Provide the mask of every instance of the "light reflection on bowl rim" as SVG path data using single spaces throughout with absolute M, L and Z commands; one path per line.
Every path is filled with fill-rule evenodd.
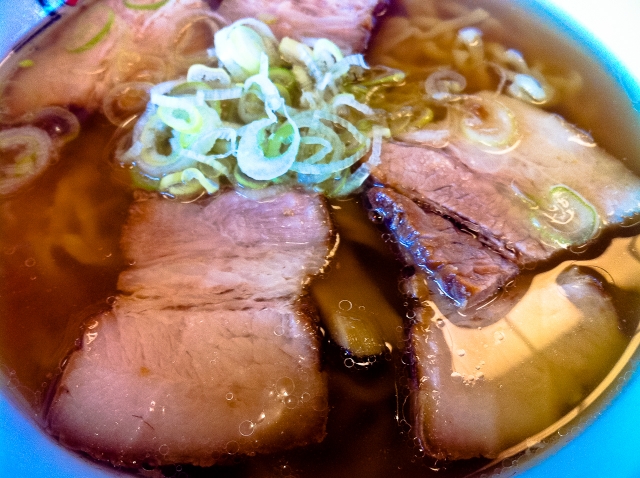
M 589 429 L 598 421 L 600 426 L 620 400 L 633 401 L 635 396 L 640 403 L 640 373 L 638 369 L 638 349 L 640 345 L 640 328 L 633 336 L 626 350 L 602 383 L 571 411 L 561 419 L 529 439 L 505 451 L 495 460 L 472 476 L 490 476 L 501 472 L 503 461 L 513 459 L 523 466 L 519 469 L 529 478 L 548 476 L 550 471 L 561 472 L 564 477 L 583 476 L 575 467 L 570 473 L 568 455 L 577 451 L 585 454 L 580 460 L 587 458 L 587 453 L 595 446 L 594 437 L 588 436 Z M 612 78 L 625 92 L 636 113 L 640 114 L 640 87 L 632 75 L 595 37 L 567 14 L 554 5 L 555 0 L 515 0 L 519 7 L 534 13 L 545 23 L 569 37 L 579 42 L 598 63 L 603 66 Z M 10 17 L 15 18 L 16 11 L 22 9 L 16 17 L 32 21 L 32 28 L 24 39 L 13 45 L 10 38 L 0 32 L 0 66 L 11 59 L 13 51 L 22 48 L 29 41 L 55 23 L 68 11 L 72 11 L 74 7 L 64 5 L 64 0 L 33 0 L 30 4 L 25 2 L 0 5 L 0 27 L 6 26 Z M 72 452 L 65 451 L 59 454 L 66 460 L 75 455 L 77 460 L 64 470 L 64 476 L 107 476 L 99 467 L 77 456 Z M 23 416 L 14 416 L 9 421 L 0 413 L 0 437 L 5 431 L 14 435 L 15 430 L 6 428 L 6 423 L 18 423 L 17 434 L 25 437 L 43 435 L 31 420 Z M 3 384 L 0 388 L 0 412 L 12 415 L 18 415 L 24 407 L 17 399 L 8 396 L 4 371 L 0 370 Z M 31 476 L 52 476 L 51 471 L 58 471 L 48 465 L 33 461 L 26 466 L 33 466 Z M 608 431 L 616 435 L 616 439 L 631 441 L 637 437 L 619 432 L 615 424 L 608 424 Z M 551 442 L 544 446 L 544 452 L 528 454 L 522 464 L 519 459 L 528 450 L 545 441 Z M 60 451 L 59 447 L 48 437 L 42 437 L 41 446 L 51 446 Z M 29 450 L 17 450 L 17 456 L 34 458 Z M 640 411 L 631 420 L 640 426 Z M 614 473 L 610 463 L 605 465 L 609 473 Z M 3 463 L 0 469 L 9 471 L 8 464 Z M 633 475 L 618 475 L 631 477 L 640 473 L 640 469 L 636 469 Z M 13 444 L 20 447 L 20 441 L 14 437 Z M 586 416 L 581 414 L 585 409 L 592 409 Z M 569 432 L 563 435 L 562 430 L 568 428 Z M 11 442 L 4 445 L 11 448 Z

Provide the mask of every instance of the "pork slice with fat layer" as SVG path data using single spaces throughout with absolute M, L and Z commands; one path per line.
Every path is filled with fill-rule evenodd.
M 278 38 L 289 37 L 299 40 L 322 38 L 328 38 L 338 45 L 341 49 L 349 53 L 359 53 L 364 51 L 368 43 L 378 12 L 384 12 L 388 0 L 280 0 L 223 0 L 217 12 L 223 17 L 231 22 L 246 17 L 254 17 L 267 23 Z
M 72 354 L 59 383 L 47 416 L 49 429 L 65 445 L 119 465 L 190 463 L 207 467 L 228 455 L 262 453 L 318 442 L 324 437 L 328 410 L 326 377 L 320 366 L 319 341 L 311 305 L 302 297 L 304 284 L 323 267 L 328 251 L 331 224 L 321 198 L 297 192 L 280 193 L 261 203 L 228 191 L 206 204 L 180 204 L 149 196 L 134 202 L 122 239 L 123 250 L 132 264 L 119 278 L 120 294 L 111 310 L 89 320 L 81 349 Z
M 565 263 L 550 271 L 537 275 L 521 301 L 500 319 L 487 326 L 479 328 L 458 327 L 419 291 L 422 279 L 418 273 L 412 280 L 415 320 L 410 329 L 410 341 L 413 354 L 412 412 L 413 430 L 428 454 L 441 459 L 463 459 L 482 456 L 489 458 L 500 457 L 503 451 L 529 440 L 536 443 L 546 437 L 535 435 L 559 420 L 573 408 L 584 406 L 581 402 L 606 376 L 624 351 L 628 339 L 622 331 L 616 310 L 599 274 L 593 269 L 571 266 Z
M 501 150 L 491 149 L 464 132 L 467 116 L 452 114 L 451 131 L 448 145 L 440 149 L 417 145 L 390 143 L 383 145 L 380 165 L 372 171 L 379 182 L 392 187 L 432 210 L 450 217 L 478 235 L 481 240 L 501 254 L 527 268 L 556 256 L 560 251 L 589 243 L 608 227 L 623 224 L 640 213 L 640 180 L 621 162 L 597 146 L 588 136 L 559 117 L 515 99 L 489 93 L 480 93 L 467 100 L 472 111 L 500 110 L 510 119 L 515 136 L 513 145 Z
M 473 236 L 458 229 L 448 220 L 436 214 L 423 210 L 410 199 L 388 188 L 374 188 L 368 190 L 368 199 L 372 209 L 380 214 L 385 225 L 394 237 L 405 260 L 410 264 L 426 272 L 437 285 L 441 292 L 454 301 L 460 308 L 473 307 L 491 297 L 517 275 L 519 269 L 515 264 L 484 246 Z

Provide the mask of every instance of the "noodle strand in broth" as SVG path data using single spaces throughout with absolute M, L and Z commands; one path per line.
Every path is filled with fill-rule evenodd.
M 169 171 L 167 195 L 182 198 L 191 212 L 239 189 L 248 205 L 274 202 L 272 194 L 301 194 L 301 188 L 335 196 L 325 202 L 335 234 L 323 271 L 307 284 L 296 306 L 320 319 L 311 334 L 322 344 L 317 356 L 326 380 L 328 403 L 308 404 L 329 413 L 324 441 L 292 449 L 294 441 L 264 454 L 244 448 L 242 440 L 260 431 L 259 416 L 238 429 L 238 440 L 199 461 L 210 468 L 160 460 L 175 453 L 154 443 L 152 452 L 130 460 L 97 449 L 91 452 L 143 476 L 389 476 L 465 477 L 500 459 L 526 450 L 529 457 L 553 442 L 556 426 L 590 404 L 636 332 L 640 310 L 640 267 L 636 245 L 639 229 L 622 218 L 607 219 L 598 203 L 580 188 L 560 182 L 549 184 L 541 159 L 520 168 L 548 187 L 549 197 L 538 197 L 514 183 L 500 182 L 496 189 L 542 207 L 566 206 L 549 213 L 558 224 L 563 211 L 577 214 L 588 227 L 559 236 L 542 224 L 541 235 L 561 251 L 547 259 L 529 262 L 507 247 L 500 253 L 519 267 L 519 277 L 500 286 L 497 295 L 468 309 L 453 303 L 446 284 L 439 288 L 416 255 L 397 224 L 409 216 L 385 216 L 386 210 L 372 208 L 365 191 L 375 182 L 389 184 L 380 173 L 391 148 L 423 148 L 450 158 L 461 149 L 459 122 L 471 110 L 484 120 L 504 118 L 501 131 L 473 130 L 501 154 L 486 157 L 504 159 L 521 145 L 515 139 L 528 126 L 528 108 L 560 114 L 567 129 L 585 149 L 596 150 L 596 143 L 619 158 L 638 158 L 640 147 L 633 135 L 638 124 L 631 107 L 614 112 L 611 105 L 625 103 L 624 93 L 588 58 L 557 33 L 494 1 L 405 0 L 393 2 L 379 20 L 364 59 L 352 57 L 343 64 L 331 46 L 306 39 L 293 45 L 299 56 L 287 63 L 279 57 L 256 62 L 277 91 L 271 96 L 269 83 L 258 79 L 245 99 L 206 99 L 208 119 L 216 117 L 221 131 L 204 153 L 216 157 L 209 164 Z M 229 22 L 198 0 L 143 3 L 108 0 L 107 17 L 69 52 L 55 42 L 69 39 L 69 33 L 53 32 L 50 50 L 27 49 L 24 66 L 2 72 L 0 133 L 29 123 L 52 134 L 27 112 L 57 103 L 79 118 L 80 135 L 58 146 L 56 159 L 23 187 L 1 198 L 0 370 L 9 392 L 28 404 L 28 412 L 46 427 L 49 408 L 72 362 L 88 348 L 87 335 L 101 328 L 102 320 L 138 292 L 122 293 L 124 279 L 137 265 L 122 253 L 122 232 L 144 189 L 158 190 L 162 177 L 136 169 L 140 160 L 134 156 L 123 168 L 114 158 L 133 147 L 129 131 L 161 83 L 186 75 L 192 63 L 205 63 L 200 75 L 215 75 L 227 96 L 248 87 L 210 53 L 214 36 Z M 256 147 L 266 159 L 281 158 L 295 145 L 307 156 L 281 178 L 251 177 L 232 153 L 251 121 L 269 122 L 270 113 L 279 117 Z M 20 97 L 49 61 L 50 51 L 78 69 L 79 86 L 57 101 L 44 94 Z M 396 188 L 422 209 L 457 221 L 452 227 L 487 246 L 484 228 L 422 197 L 411 197 L 406 183 Z M 187 128 L 195 116 L 183 105 L 171 111 L 174 129 L 164 137 L 156 131 L 154 147 L 161 152 L 171 143 L 194 141 Z M 170 100 L 219 90 L 184 80 L 159 94 Z M 314 69 L 303 68 L 308 51 L 319 65 L 347 66 L 345 75 L 314 78 Z M 479 99 L 497 101 L 509 111 L 505 116 L 470 104 Z M 480 417 L 492 438 L 480 439 L 466 427 Z M 475 177 L 490 185 L 499 161 L 491 161 Z M 264 14 L 258 20 L 282 29 L 281 19 Z M 333 107 L 321 120 L 311 105 Z M 312 383 L 291 374 L 300 392 Z M 329 171 L 336 162 L 354 160 L 339 171 Z M 541 443 L 529 449 L 525 438 L 531 435 Z M 281 96 L 283 104 L 270 109 L 269 100 Z M 303 436 L 303 420 L 289 424 Z M 638 162 L 626 161 L 624 166 L 640 172 Z M 139 369 L 141 382 L 155 371 Z M 273 332 L 274 343 L 284 337 L 277 326 Z M 289 221 L 296 217 L 293 209 L 282 212 Z M 586 174 L 579 164 L 568 175 Z M 366 24 L 353 38 L 368 36 Z M 79 15 L 96 13 L 90 3 Z M 178 51 L 171 54 L 167 43 L 178 43 Z M 155 38 L 166 26 L 173 34 Z M 367 2 L 371 19 L 377 2 Z M 298 120 L 298 136 L 288 127 Z M 228 13 L 241 8 L 228 2 Z M 277 381 L 290 394 L 288 381 Z M 591 135 L 569 125 L 585 126 Z M 134 35 L 140 25 L 147 36 Z M 167 119 L 167 108 L 155 116 Z M 183 298 L 193 290 L 179 289 Z M 415 172 L 416 183 L 427 183 Z

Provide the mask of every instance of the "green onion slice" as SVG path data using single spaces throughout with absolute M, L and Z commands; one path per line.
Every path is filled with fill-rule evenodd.
M 127 152 L 130 155 L 134 156 L 134 163 L 146 174 L 155 178 L 160 178 L 169 173 L 179 171 L 191 166 L 196 162 L 192 159 L 179 154 L 180 148 L 176 141 L 174 140 L 173 132 L 157 113 L 150 116 L 146 122 L 140 135 L 139 143 L 134 143 L 133 147 Z
M 63 144 L 71 141 L 77 137 L 80 132 L 81 127 L 78 118 L 67 109 L 59 106 L 48 106 L 36 111 L 27 113 L 19 119 L 21 123 L 28 123 L 46 132 L 55 144 Z
M 268 158 L 262 146 L 265 139 L 265 129 L 274 124 L 270 118 L 255 121 L 247 126 L 239 142 L 237 154 L 238 166 L 243 173 L 255 180 L 270 180 L 279 177 L 287 172 L 295 161 L 300 144 L 300 132 L 292 119 L 287 119 L 292 128 L 292 134 L 288 140 L 290 144 L 285 152 Z M 276 133 L 280 130 L 285 126 L 281 126 Z
M 337 197 L 350 195 L 358 190 L 370 175 L 371 169 L 369 164 L 366 163 L 359 166 L 357 170 L 348 176 L 344 176 L 344 180 L 340 181 L 332 190 L 327 191 L 327 195 L 330 197 Z
M 123 0 L 123 5 L 128 8 L 132 9 L 141 10 L 156 10 L 160 8 L 166 4 L 170 0 L 161 0 L 148 3 L 144 0 Z
M 556 185 L 550 188 L 547 198 L 541 202 L 539 209 L 534 209 L 531 218 L 532 224 L 540 231 L 543 238 L 563 248 L 583 244 L 595 236 L 600 227 L 600 218 L 594 206 L 586 199 L 576 191 L 565 185 Z
M 204 108 L 199 108 L 187 102 L 178 104 L 180 106 L 160 106 L 158 109 L 158 115 L 164 123 L 175 130 L 180 133 L 191 134 L 199 132 L 203 125 L 203 116 L 201 112 Z
M 497 152 L 506 150 L 516 144 L 519 137 L 517 121 L 511 110 L 496 100 L 487 100 L 475 97 L 471 97 L 462 104 L 462 114 L 459 122 L 461 131 L 468 139 L 477 144 L 485 147 L 488 151 Z
M 333 42 L 325 38 L 321 38 L 316 40 L 313 46 L 313 56 L 316 61 L 323 61 L 328 67 L 343 59 L 344 57 L 339 47 Z
M 209 194 L 213 194 L 219 190 L 219 182 L 207 177 L 198 168 L 188 168 L 182 171 L 169 174 L 163 177 L 159 184 L 159 188 L 162 192 L 178 199 L 191 200 L 194 196 L 197 197 L 204 190 Z
M 257 73 L 260 69 L 261 55 L 266 54 L 273 65 L 279 62 L 276 46 L 277 40 L 269 28 L 262 22 L 247 18 L 238 21 L 216 32 L 214 36 L 215 52 L 218 59 L 235 80 L 241 81 Z
M 81 18 L 84 20 L 77 24 L 71 39 L 68 43 L 66 49 L 70 53 L 80 53 L 91 49 L 108 36 L 115 20 L 115 13 L 111 8 L 101 5 L 97 5 Z
M 253 179 L 246 175 L 237 167 L 234 170 L 233 176 L 236 182 L 243 188 L 254 190 L 264 189 L 272 183 L 269 181 L 258 181 Z
M 223 68 L 212 68 L 205 65 L 197 64 L 193 64 L 189 69 L 187 73 L 187 82 L 215 83 L 226 87 L 231 85 L 231 77 Z
M 44 171 L 51 161 L 53 153 L 53 144 L 49 135 L 41 129 L 33 126 L 24 126 L 0 131 L 0 196 L 14 193 Z

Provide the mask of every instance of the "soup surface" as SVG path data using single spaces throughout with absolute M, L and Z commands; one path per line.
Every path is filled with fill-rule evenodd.
M 48 395 L 93 313 L 110 308 L 117 293 L 116 283 L 119 273 L 128 266 L 119 248 L 120 234 L 134 196 L 129 173 L 112 162 L 116 128 L 101 114 L 84 115 L 80 111 L 81 135 L 63 147 L 58 161 L 21 193 L 0 200 L 1 235 L 0 240 L 0 372 L 6 377 L 7 389 L 30 407 L 29 411 L 42 421 Z M 360 197 L 331 200 L 330 209 L 341 243 L 329 267 L 312 282 L 309 291 L 324 319 L 345 306 L 361 319 L 377 322 L 388 346 L 385 355 L 361 360 L 345 352 L 326 335 L 322 360 L 329 374 L 330 412 L 326 439 L 320 444 L 263 456 L 246 457 L 230 456 L 226 464 L 207 469 L 181 465 L 131 471 L 145 475 L 168 476 L 465 476 L 489 463 L 483 458 L 444 463 L 427 456 L 412 434 L 413 419 L 408 404 L 411 375 L 407 331 L 410 322 L 409 299 L 398 289 L 398 280 L 408 274 L 389 236 L 370 221 Z M 485 39 L 518 49 L 531 64 L 538 63 L 548 77 L 554 78 L 562 94 L 551 109 L 590 132 L 598 144 L 640 173 L 640 144 L 635 133 L 639 123 L 623 93 L 608 75 L 575 44 L 504 2 L 485 0 L 438 4 L 436 11 L 443 19 L 458 18 L 481 6 L 491 13 L 491 19 L 480 23 Z M 640 226 L 630 225 L 605 234 L 587 249 L 563 256 L 560 260 L 588 265 L 602 274 L 619 316 L 621 330 L 629 340 L 635 332 L 640 314 L 640 251 L 637 240 Z M 366 56 L 370 64 L 385 64 L 408 72 L 408 83 L 422 83 L 439 63 L 434 50 L 394 40 L 393 21 L 420 23 L 420 1 L 394 4 L 381 20 Z M 558 265 L 560 259 L 526 274 L 521 283 Z M 486 88 L 471 78 L 470 89 Z M 612 366 L 619 356 L 606 357 Z M 576 404 L 592 390 L 585 390 Z

